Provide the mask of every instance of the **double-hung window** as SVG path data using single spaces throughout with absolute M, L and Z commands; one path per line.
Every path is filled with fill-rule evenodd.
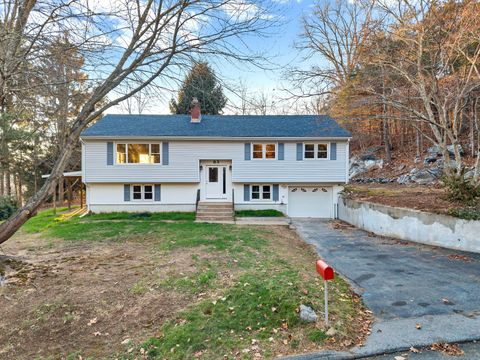
M 254 200 L 271 200 L 272 198 L 272 193 L 271 189 L 272 189 L 271 185 L 252 185 L 251 188 L 251 199 Z
M 132 188 L 132 200 L 137 201 L 148 201 L 153 200 L 153 185 L 133 185 Z
M 160 153 L 160 143 L 116 143 L 116 164 L 160 164 L 161 160 Z
M 304 146 L 304 159 L 328 159 L 328 144 L 326 143 L 305 143 Z
M 272 143 L 263 143 L 265 144 L 254 143 L 252 149 L 252 154 L 253 159 L 275 159 L 276 157 L 276 144 Z

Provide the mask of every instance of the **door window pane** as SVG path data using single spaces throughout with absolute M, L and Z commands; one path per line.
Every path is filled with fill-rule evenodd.
M 266 144 L 266 152 L 265 157 L 268 159 L 275 159 L 275 148 L 276 148 L 275 144 Z
M 147 144 L 128 144 L 128 162 L 131 163 L 149 163 L 149 145 Z
M 117 144 L 116 147 L 117 160 L 116 158 L 117 163 L 118 163 L 122 164 L 126 162 L 126 145 L 124 144 Z
M 209 180 L 208 181 L 213 183 L 218 182 L 218 168 L 216 167 L 210 167 L 208 176 Z

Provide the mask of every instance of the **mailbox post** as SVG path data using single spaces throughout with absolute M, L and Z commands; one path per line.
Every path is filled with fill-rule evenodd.
M 316 268 L 317 272 L 321 275 L 324 280 L 325 306 L 325 323 L 328 327 L 328 281 L 333 279 L 334 277 L 334 273 L 333 268 L 331 268 L 328 264 L 321 260 L 317 260 L 316 264 Z

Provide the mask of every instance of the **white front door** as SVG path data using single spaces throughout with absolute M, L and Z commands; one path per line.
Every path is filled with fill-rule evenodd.
M 220 166 L 217 165 L 213 166 L 206 166 L 205 182 L 206 196 L 207 199 L 222 199 L 226 198 L 226 172 L 227 166 Z

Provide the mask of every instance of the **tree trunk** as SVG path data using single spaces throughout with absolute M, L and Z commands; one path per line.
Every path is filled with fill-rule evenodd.
M 385 151 L 386 161 L 387 164 L 391 162 L 392 161 L 391 144 L 389 131 L 389 127 L 388 120 L 384 118 L 383 123 L 383 134 Z
M 65 182 L 63 176 L 62 176 L 58 183 L 58 196 L 57 201 L 58 207 L 63 207 L 65 198 Z
M 7 168 L 5 172 L 5 186 L 6 190 L 5 193 L 7 196 L 11 196 L 11 175 L 9 169 Z
M 77 127 L 76 131 L 74 130 L 68 138 L 64 150 L 60 155 L 49 177 L 37 193 L 29 199 L 23 207 L 19 209 L 9 218 L 4 222 L 0 224 L 0 244 L 6 241 L 30 218 L 35 215 L 35 214 L 46 198 L 52 194 L 56 185 L 61 177 L 70 157 L 81 129 Z
M 23 192 L 22 185 L 23 187 L 22 178 L 19 173 L 17 182 L 18 186 L 18 197 L 17 199 L 19 206 L 23 206 Z
M 1 196 L 5 195 L 5 191 L 4 174 L 3 169 L 0 169 L 0 196 Z
M 419 129 L 416 129 L 416 158 L 420 158 L 421 156 L 421 134 Z
M 476 98 L 472 103 L 472 111 L 470 115 L 470 119 L 469 130 L 470 130 L 469 134 L 470 146 L 471 156 L 474 157 L 476 153 L 475 142 L 474 115 L 476 104 Z

